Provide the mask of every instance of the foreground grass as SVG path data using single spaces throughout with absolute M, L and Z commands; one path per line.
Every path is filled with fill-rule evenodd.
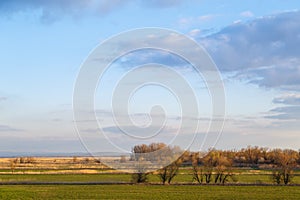
M 32 186 L 28 185 L 24 186 L 17 185 L 19 186 L 0 186 L 0 199 L 271 199 L 269 200 L 278 199 L 300 199 L 300 191 L 298 187 L 292 186 L 190 186 L 184 185 L 179 186 L 143 185 L 89 185 L 91 186 L 83 185 L 70 185 Z

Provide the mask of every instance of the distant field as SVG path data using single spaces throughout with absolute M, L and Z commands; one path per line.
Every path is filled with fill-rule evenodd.
M 0 183 L 15 182 L 33 182 L 31 183 L 38 182 L 62 182 L 60 183 L 67 182 L 83 182 L 87 183 L 92 182 L 106 182 L 110 183 L 123 182 L 130 182 L 131 178 L 131 175 L 127 174 L 8 174 L 4 175 L 0 175 Z
M 0 186 L 0 199 L 157 199 L 155 200 L 164 199 L 216 199 L 214 200 L 223 199 L 267 199 L 271 200 L 294 199 L 300 199 L 300 191 L 299 187 L 293 186 L 183 186 L 169 186 L 147 185 L 93 185 L 89 186 L 85 185 L 71 186 L 61 185 L 59 186 Z
M 110 172 L 114 171 L 102 164 L 97 160 L 93 158 L 89 157 L 28 157 L 22 158 L 0 158 L 0 174 L 14 173 L 15 174 L 64 174 L 69 173 L 73 174 L 78 173 L 82 174 L 83 173 L 87 174 L 88 173 Z M 116 162 L 120 159 L 117 157 Z
M 173 185 L 158 185 L 160 181 L 157 175 L 151 174 L 148 176 L 150 185 L 131 185 L 131 174 L 122 173 L 111 169 L 91 158 L 84 157 L 57 158 L 35 158 L 31 160 L 20 163 L 20 159 L 15 163 L 11 163 L 16 158 L 0 158 L 0 190 L 0 199 L 103 199 L 273 199 L 300 199 L 300 191 L 299 186 L 241 186 L 235 186 L 197 185 L 192 178 L 192 167 L 182 167 L 172 182 Z M 235 182 L 231 181 L 228 183 L 235 184 L 272 184 L 271 175 L 271 170 L 254 170 L 250 168 L 235 168 L 234 171 L 236 177 Z M 296 170 L 293 183 L 300 184 L 300 172 Z M 115 161 L 118 162 L 118 157 Z
M 130 174 L 125 174 L 109 168 L 101 163 L 97 160 L 91 157 L 34 157 L 36 158 L 29 157 L 24 158 L 0 158 L 0 183 L 16 181 L 53 182 L 130 182 L 131 178 Z M 234 172 L 237 183 L 249 183 L 253 184 L 268 183 L 272 183 L 270 170 L 255 170 L 247 168 L 235 168 Z M 192 183 L 192 174 L 193 172 L 191 167 L 184 167 L 179 170 L 179 175 L 174 178 L 174 182 L 181 183 Z M 293 183 L 300 184 L 300 171 L 296 171 Z M 149 175 L 149 181 L 154 183 L 159 182 L 157 175 Z M 120 162 L 121 158 L 119 157 L 113 157 L 112 159 L 116 162 Z

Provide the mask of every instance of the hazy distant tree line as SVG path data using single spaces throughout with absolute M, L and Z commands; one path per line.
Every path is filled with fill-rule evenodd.
M 219 183 L 224 184 L 230 180 L 236 181 L 233 169 L 235 167 L 250 167 L 256 169 L 272 169 L 272 178 L 275 184 L 288 184 L 292 181 L 294 169 L 300 165 L 300 150 L 298 151 L 287 149 L 272 149 L 263 147 L 251 146 L 246 147 L 239 150 L 223 150 L 211 149 L 206 152 L 194 152 L 186 151 L 176 160 L 169 165 L 155 172 L 159 177 L 163 184 L 167 183 L 170 184 L 173 179 L 177 174 L 180 166 L 192 166 L 193 170 L 193 179 L 200 184 Z M 154 152 L 164 148 L 170 151 L 174 149 L 178 150 L 178 147 L 169 147 L 162 143 L 152 143 L 154 144 L 147 145 L 143 144 L 134 146 L 132 150 L 132 160 L 153 160 L 153 157 L 147 158 L 147 154 L 142 154 L 145 153 Z M 146 181 L 147 177 L 142 180 Z M 139 175 L 143 174 L 141 171 Z
M 169 164 L 157 168 L 160 170 L 153 172 L 160 180 L 162 184 L 170 184 L 178 174 L 180 167 L 185 166 L 192 168 L 191 177 L 194 181 L 200 184 L 224 184 L 229 181 L 237 181 L 236 168 L 268 169 L 272 172 L 270 176 L 275 184 L 288 184 L 292 183 L 295 169 L 300 168 L 300 150 L 297 151 L 289 149 L 274 149 L 254 146 L 250 146 L 237 150 L 223 150 L 211 149 L 206 152 L 200 152 L 182 151 L 178 146 L 172 147 L 162 143 L 153 143 L 148 145 L 144 144 L 136 145 L 132 148 L 132 153 L 129 161 L 139 161 L 140 165 L 136 167 L 136 172 L 131 176 L 134 183 L 143 183 L 148 181 L 149 172 L 145 166 L 150 163 L 160 163 L 160 161 L 168 161 Z M 13 174 L 18 165 L 23 164 L 34 164 L 38 161 L 33 157 L 11 158 L 9 166 Z M 100 160 L 85 158 L 80 159 L 75 156 L 69 161 L 73 164 L 86 164 L 90 162 L 100 164 L 108 168 L 108 167 L 102 164 Z M 120 160 L 121 163 L 125 163 L 129 160 L 123 155 Z

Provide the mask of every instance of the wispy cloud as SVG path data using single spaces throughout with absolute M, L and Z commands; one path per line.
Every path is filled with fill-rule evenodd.
M 168 8 L 177 6 L 185 2 L 184 0 L 149 0 L 145 1 L 139 1 L 142 2 L 144 5 L 158 8 Z
M 198 37 L 202 34 L 200 29 L 193 29 L 189 34 L 199 41 L 208 50 L 219 69 L 223 72 L 230 72 L 236 74 L 231 78 L 241 79 L 250 83 L 258 85 L 262 87 L 271 88 L 276 88 L 288 91 L 300 91 L 300 53 L 299 49 L 300 43 L 300 11 L 293 11 L 281 13 L 274 15 L 257 18 L 249 22 L 243 23 L 242 22 L 233 24 L 225 28 L 218 32 L 206 37 Z M 128 55 L 122 65 L 126 67 L 126 61 L 129 66 L 144 63 L 155 62 L 168 65 L 182 67 L 186 65 L 186 63 L 172 55 L 159 52 L 141 52 L 141 54 Z M 166 39 L 158 38 L 157 41 L 168 45 L 169 43 L 181 45 L 183 49 L 189 49 L 183 45 L 173 36 L 169 36 Z M 212 15 L 207 15 L 197 18 L 197 20 L 202 19 L 210 19 Z M 187 19 L 186 23 L 194 19 Z M 130 60 L 135 62 L 130 64 Z
M 195 17 L 183 17 L 178 20 L 179 27 L 180 26 L 185 27 L 196 26 L 201 24 L 204 23 L 212 21 L 214 19 L 220 15 L 216 14 L 205 14 L 207 15 L 202 15 Z
M 102 129 L 105 133 L 106 132 L 117 134 L 122 134 L 126 133 L 126 131 L 128 131 L 128 133 L 134 133 L 139 128 L 135 126 L 125 126 L 121 127 L 111 126 L 110 127 L 106 127 Z M 150 133 L 154 133 L 162 127 L 152 126 L 144 129 L 149 129 L 148 132 Z M 170 127 L 163 127 L 164 131 L 169 133 L 173 133 L 177 131 L 177 129 Z M 141 136 L 143 135 L 143 132 L 140 132 Z M 127 130 L 125 131 L 122 130 Z
M 65 14 L 74 14 L 83 12 L 87 9 L 94 9 L 100 11 L 102 13 L 107 13 L 123 5 L 124 4 L 130 2 L 127 0 L 103 0 L 99 1 L 89 0 L 50 0 L 52 1 L 44 0 L 21 0 L 23 1 L 15 0 L 2 0 L 0 3 L 0 9 L 4 12 L 2 13 L 8 14 L 22 11 L 25 12 L 29 10 L 41 9 L 42 11 L 47 12 L 53 13 L 58 12 L 65 12 Z
M 62 122 L 63 120 L 59 118 L 55 118 L 51 120 L 54 122 Z
M 1 101 L 5 101 L 9 98 L 2 96 L 0 96 L 0 103 Z
M 277 97 L 273 99 L 273 103 L 278 104 L 294 105 L 299 105 L 300 107 L 300 94 L 295 94 L 296 93 L 292 94 L 288 94 L 278 97 Z
M 250 11 L 245 11 L 239 14 L 243 17 L 254 17 L 254 14 Z
M 238 76 L 244 78 L 250 82 L 264 87 L 275 88 L 279 88 L 289 90 L 300 90 L 300 53 L 299 49 L 300 43 L 300 15 L 300 11 L 282 13 L 275 15 L 258 18 L 250 22 L 233 24 L 225 28 L 219 32 L 205 38 L 200 41 L 206 48 L 209 52 L 221 71 L 237 72 Z
M 272 113 L 274 113 L 274 115 L 267 116 L 266 118 L 276 119 L 285 120 L 300 120 L 300 106 L 287 106 L 285 107 L 278 107 L 271 110 L 269 111 Z
M 117 10 L 131 3 L 144 8 L 149 7 L 161 9 L 162 8 L 168 8 L 178 6 L 186 1 L 179 0 L 147 0 L 149 1 L 135 0 L 132 1 L 128 0 L 101 0 L 97 1 L 93 0 L 50 0 L 52 1 L 44 0 L 2 0 L 0 3 L 0 15 L 9 16 L 20 12 L 27 13 L 31 13 L 36 12 L 39 16 L 41 21 L 45 23 L 51 23 L 58 20 L 64 16 L 71 16 L 75 18 L 80 18 L 87 15 L 98 15 L 102 16 L 108 14 Z
M 16 128 L 6 125 L 0 125 L 0 132 L 21 132 L 25 130 L 21 129 Z
M 120 59 L 118 63 L 124 68 L 133 68 L 131 67 L 150 63 L 157 63 L 165 65 L 170 66 L 176 67 L 181 66 L 181 67 L 188 64 L 187 62 L 178 56 L 169 52 L 168 52 L 161 50 L 153 50 L 147 49 L 145 50 L 141 50 L 133 52 L 124 56 Z M 160 42 L 165 42 L 161 38 Z M 158 38 L 157 41 L 159 41 L 160 40 Z
M 277 104 L 281 104 L 283 105 L 270 110 L 268 116 L 265 117 L 267 118 L 283 120 L 300 120 L 300 95 L 296 93 L 290 93 L 292 94 L 287 94 L 273 99 L 273 103 Z M 299 128 L 299 123 L 298 126 Z
M 86 10 L 95 6 L 92 0 L 88 0 L 84 1 L 78 0 L 62 0 L 64 1 L 56 0 L 49 1 L 45 0 L 25 0 L 21 1 L 17 0 L 4 0 L 0 2 L 0 10 L 2 15 L 9 16 L 18 13 L 31 13 L 36 12 L 40 13 L 39 16 L 41 21 L 47 23 L 52 22 L 60 18 L 64 15 L 70 15 L 75 16 L 85 12 Z

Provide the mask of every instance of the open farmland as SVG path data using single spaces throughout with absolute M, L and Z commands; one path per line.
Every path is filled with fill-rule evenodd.
M 266 169 L 256 170 L 249 168 L 233 168 L 235 179 L 228 182 L 224 185 L 213 184 L 207 185 L 206 184 L 200 185 L 193 180 L 192 174 L 193 172 L 192 167 L 180 167 L 177 175 L 170 185 L 162 185 L 158 175 L 154 173 L 148 175 L 148 182 L 144 184 L 132 184 L 132 175 L 108 168 L 100 162 L 90 157 L 28 157 L 24 158 L 0 158 L 0 199 L 273 199 L 300 199 L 300 193 L 299 186 L 300 182 L 300 175 L 299 171 L 295 171 L 293 181 L 291 186 L 279 186 L 274 184 L 271 178 L 272 171 Z M 116 162 L 120 162 L 120 158 L 115 157 Z
M 70 184 L 74 183 L 79 184 L 102 184 L 109 183 L 126 184 L 131 183 L 132 174 L 125 173 L 115 170 L 109 168 L 90 157 L 56 157 L 52 158 L 37 157 L 33 158 L 22 158 L 20 164 L 20 158 L 0 158 L 0 184 L 22 184 L 20 183 L 28 184 L 33 183 L 35 184 L 40 183 L 42 184 L 47 183 Z M 229 180 L 228 184 L 273 184 L 271 177 L 272 172 L 269 170 L 254 170 L 250 168 L 234 168 L 234 180 Z M 181 167 L 179 170 L 177 175 L 172 182 L 172 184 L 198 184 L 193 179 L 192 174 L 193 172 L 192 167 Z M 149 174 L 148 179 L 148 183 L 153 184 L 160 184 L 160 179 L 155 173 L 153 174 Z M 300 184 L 300 171 L 295 171 L 292 184 Z M 119 158 L 115 157 L 117 163 Z M 15 164 L 11 163 L 18 160 Z
M 215 154 L 216 150 L 207 155 L 197 163 L 199 168 L 203 170 L 202 177 L 206 178 L 207 169 L 211 169 L 211 182 L 203 181 L 200 184 L 194 179 L 195 165 L 190 164 L 189 160 L 193 154 L 186 154 L 178 160 L 182 160 L 187 159 L 186 163 L 180 162 L 176 169 L 176 174 L 170 183 L 166 182 L 164 186 L 160 175 L 161 169 L 151 173 L 143 173 L 148 178 L 143 182 L 138 182 L 133 178 L 139 173 L 132 174 L 112 169 L 105 165 L 99 160 L 92 157 L 28 157 L 0 158 L 0 199 L 300 199 L 300 173 L 298 164 L 293 165 L 293 170 L 289 173 L 292 177 L 291 181 L 286 185 L 281 181 L 279 185 L 274 182 L 273 172 L 276 165 L 272 164 L 267 164 L 268 160 L 258 164 L 238 162 L 225 168 L 226 165 L 211 165 L 211 168 L 205 168 L 205 158 L 213 158 L 217 160 L 223 158 L 221 154 Z M 120 156 L 104 158 L 116 163 L 133 162 L 128 157 Z M 218 169 L 223 169 L 223 175 L 230 172 L 230 177 L 224 182 L 216 181 L 218 176 Z M 295 164 L 297 160 L 292 160 Z M 216 157 L 213 155 L 220 155 Z
M 294 199 L 296 200 L 300 198 L 300 192 L 299 187 L 291 186 L 278 186 L 274 187 L 270 186 L 189 186 L 184 185 L 178 186 L 171 185 L 169 186 L 147 185 L 66 185 L 51 185 L 47 186 L 43 185 L 34 186 L 30 185 L 23 186 L 17 185 L 19 186 L 0 186 L 0 199 L 217 199 L 267 199 L 271 200 Z

